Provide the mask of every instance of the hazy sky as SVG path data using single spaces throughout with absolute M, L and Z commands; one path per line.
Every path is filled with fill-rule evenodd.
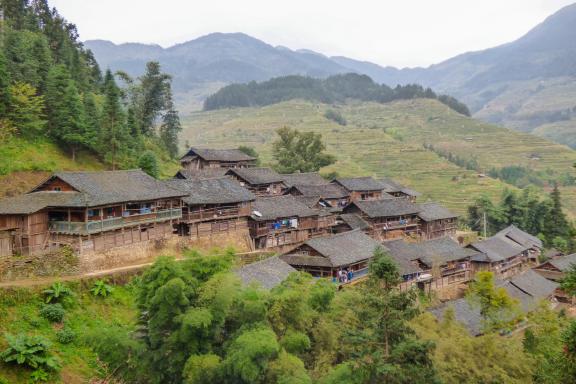
M 335 0 L 154 0 L 50 0 L 69 21 L 78 24 L 81 39 L 106 39 L 117 43 L 130 42 L 157 43 L 165 47 L 213 32 L 243 32 L 275 45 L 283 45 L 293 49 L 307 48 L 329 55 L 342 55 L 386 65 L 402 66 L 426 66 L 466 51 L 483 49 L 514 40 L 561 7 L 575 0 Z

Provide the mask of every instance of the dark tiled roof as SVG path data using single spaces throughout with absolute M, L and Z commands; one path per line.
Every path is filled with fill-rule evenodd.
M 420 193 L 404 186 L 390 179 L 384 178 L 385 179 L 380 179 L 376 180 L 383 186 L 383 191 L 389 193 L 399 193 L 397 192 L 403 193 L 409 196 L 417 197 L 421 195 Z
M 396 240 L 383 243 L 384 248 L 385 248 L 390 256 L 396 263 L 399 269 L 401 275 L 407 275 L 422 272 L 422 269 L 413 263 L 414 259 L 398 251 L 403 245 L 402 243 L 406 244 L 401 240 Z M 412 253 L 408 253 L 409 256 Z
M 340 186 L 336 184 L 326 184 L 322 185 L 293 185 L 291 189 L 298 191 L 304 196 L 316 196 L 328 199 L 334 199 L 345 198 L 349 196 L 349 193 L 345 189 Z
M 268 184 L 275 183 L 283 182 L 283 177 L 279 174 L 273 170 L 269 168 L 233 168 L 228 170 L 227 175 L 235 175 L 245 181 L 252 185 Z
M 337 267 L 358 262 L 372 258 L 374 251 L 380 244 L 375 240 L 358 230 L 333 235 L 328 237 L 322 237 L 308 240 L 304 244 L 312 248 L 329 260 L 333 267 Z M 298 254 L 299 247 L 289 253 L 290 254 Z
M 341 214 L 340 216 L 341 220 L 345 223 L 352 229 L 362 229 L 360 230 L 366 229 L 370 227 L 370 224 L 368 223 L 358 215 L 356 214 Z
M 434 202 L 425 203 L 419 204 L 421 211 L 417 214 L 421 219 L 427 222 L 438 220 L 453 218 L 457 218 L 459 216 L 446 208 L 439 204 Z
M 30 214 L 41 210 L 48 207 L 72 207 L 85 206 L 85 195 L 79 192 L 36 192 L 34 193 L 26 194 L 0 200 L 0 214 L 12 214 L 16 215 L 21 214 Z
M 308 172 L 306 173 L 282 174 L 281 175 L 284 181 L 287 186 L 300 185 L 322 185 L 330 183 L 316 172 Z
M 522 245 L 530 248 L 534 247 L 542 249 L 543 248 L 543 244 L 541 240 L 535 236 L 521 230 L 515 226 L 511 225 L 497 233 L 495 236 L 505 236 Z
M 551 264 L 552 265 L 560 271 L 565 272 L 567 272 L 571 267 L 574 263 L 576 266 L 576 254 L 570 254 L 572 255 L 568 255 L 555 259 L 548 260 L 547 263 Z
M 221 204 L 245 202 L 255 200 L 255 196 L 251 192 L 244 188 L 237 182 L 226 177 L 223 178 L 192 180 L 173 179 L 164 181 L 171 187 L 180 190 L 188 195 L 182 199 L 187 205 L 213 204 Z
M 241 279 L 243 283 L 247 285 L 255 281 L 259 283 L 264 288 L 271 289 L 278 285 L 287 278 L 289 274 L 296 271 L 294 268 L 278 257 L 274 256 L 258 262 L 247 265 L 235 271 L 235 272 Z
M 147 201 L 160 199 L 181 197 L 186 195 L 178 190 L 171 188 L 161 181 L 155 179 L 140 170 L 129 170 L 125 171 L 83 172 L 60 172 L 53 175 L 26 196 L 21 196 L 19 201 L 28 203 L 35 207 L 48 206 L 54 207 L 58 206 L 71 207 L 91 207 L 128 202 Z M 74 188 L 80 194 L 74 197 L 68 192 L 52 192 L 48 195 L 44 192 L 39 191 L 40 187 L 53 179 L 60 179 Z M 33 199 L 38 199 L 38 203 L 31 203 Z
M 470 246 L 482 253 L 486 255 L 491 262 L 503 261 L 507 259 L 518 255 L 530 248 L 521 245 L 504 236 L 493 236 L 482 241 L 471 244 Z
M 332 263 L 331 263 L 330 259 L 324 257 L 318 256 L 314 256 L 295 254 L 286 254 L 279 257 L 283 260 L 290 265 L 299 266 L 325 267 L 332 267 Z
M 418 259 L 431 269 L 434 264 L 444 265 L 449 262 L 468 259 L 478 255 L 478 251 L 462 247 L 451 239 L 447 237 L 425 241 L 420 243 L 408 243 L 402 240 L 398 240 L 384 243 L 392 255 L 399 259 L 416 260 Z
M 536 308 L 541 300 L 545 300 L 552 296 L 558 285 L 542 276 L 533 270 L 529 269 L 521 274 L 514 277 L 508 281 L 504 281 L 498 285 L 506 289 L 506 290 L 510 296 L 519 300 L 523 311 L 527 312 Z
M 248 161 L 252 161 L 256 159 L 248 155 L 238 149 L 210 149 L 196 148 L 192 148 L 183 156 L 183 160 L 185 157 L 198 156 L 208 161 L 223 161 L 227 162 Z
M 448 308 L 452 308 L 454 313 L 454 318 L 459 322 L 474 336 L 482 335 L 483 321 L 479 307 L 469 303 L 467 299 L 463 298 L 448 302 L 430 311 L 439 321 L 442 321 L 445 313 Z
M 393 217 L 405 215 L 417 214 L 421 209 L 420 207 L 404 198 L 387 198 L 389 199 L 365 201 L 358 201 L 351 204 L 357 207 L 369 217 L 373 218 L 382 217 Z
M 286 196 L 262 197 L 257 198 L 253 204 L 252 219 L 259 221 L 275 220 L 281 218 L 318 216 L 318 212 L 310 208 L 293 196 L 287 195 Z M 255 212 L 261 213 L 261 216 L 256 215 Z
M 183 169 L 177 172 L 174 177 L 180 179 L 192 179 L 190 180 L 204 179 L 220 177 L 224 177 L 229 168 L 214 167 L 216 168 L 206 168 L 195 170 L 189 170 Z
M 384 189 L 384 185 L 371 177 L 359 177 L 355 178 L 339 178 L 333 181 L 341 185 L 349 191 L 381 191 Z

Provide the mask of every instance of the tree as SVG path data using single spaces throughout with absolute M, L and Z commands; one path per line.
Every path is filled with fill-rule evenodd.
M 71 78 L 67 68 L 63 65 L 56 65 L 49 70 L 46 86 L 45 102 L 48 121 L 48 132 L 50 136 L 57 139 L 62 137 L 62 133 L 61 128 L 65 125 L 69 115 L 68 105 L 66 103 L 66 94 L 69 89 Z
M 576 296 L 576 264 L 571 264 L 563 279 L 562 279 L 560 283 L 560 287 L 564 292 L 573 297 Z
M 166 105 L 166 98 L 170 89 L 169 84 L 171 77 L 166 74 L 161 72 L 160 63 L 153 61 L 146 63 L 146 70 L 144 75 L 140 79 L 139 97 L 137 99 L 137 120 L 140 126 L 140 130 L 144 135 L 151 136 L 154 134 L 154 123 L 157 118 Z
M 126 151 L 129 137 L 126 127 L 125 115 L 120 103 L 120 91 L 110 70 L 106 72 L 104 83 L 104 95 L 105 97 L 101 123 L 101 131 L 99 148 L 105 159 L 112 165 L 112 169 L 117 169 L 119 157 Z
M 485 328 L 488 330 L 498 329 L 505 324 L 514 320 L 514 311 L 517 310 L 518 302 L 510 297 L 504 288 L 495 286 L 494 281 L 494 276 L 493 272 L 485 271 L 477 273 L 474 281 L 469 285 L 468 296 L 470 301 L 479 305 L 481 314 L 485 322 Z
M 171 158 L 176 158 L 179 152 L 178 145 L 178 136 L 182 129 L 178 113 L 174 108 L 174 105 L 170 95 L 167 104 L 167 110 L 162 119 L 162 123 L 160 127 L 160 137 Z
M 261 163 L 258 152 L 252 147 L 248 146 L 239 146 L 238 149 L 239 150 L 245 154 L 252 157 L 256 159 L 256 164 L 258 167 Z
M 7 61 L 4 53 L 0 50 L 0 117 L 5 116 L 8 110 L 10 103 L 10 92 L 9 88 L 10 84 L 10 77 L 7 66 Z
M 548 244 L 552 244 L 555 238 L 562 237 L 566 239 L 573 237 L 574 230 L 568 220 L 563 210 L 560 191 L 557 184 L 550 194 L 551 205 L 548 213 L 545 218 L 546 226 L 543 232 Z
M 24 137 L 31 138 L 41 136 L 46 123 L 44 112 L 44 100 L 43 96 L 38 96 L 35 88 L 28 84 L 19 82 L 10 86 L 11 102 L 8 114 L 8 118 L 17 127 L 17 132 Z
M 58 136 L 60 140 L 70 148 L 72 156 L 72 160 L 75 161 L 77 152 L 80 148 L 88 146 L 90 138 L 87 137 L 84 106 L 77 89 L 73 80 L 70 80 L 65 92 L 63 99 L 67 108 L 60 127 Z
M 149 175 L 155 178 L 159 178 L 159 170 L 158 161 L 155 154 L 151 151 L 146 151 L 139 159 L 138 164 L 139 168 L 140 168 Z
M 326 148 L 322 141 L 322 135 L 311 132 L 302 132 L 284 126 L 276 131 L 280 138 L 273 143 L 273 155 L 277 162 L 276 169 L 282 173 L 308 172 L 317 171 L 323 167 L 333 164 L 336 160 L 334 156 L 324 153 Z

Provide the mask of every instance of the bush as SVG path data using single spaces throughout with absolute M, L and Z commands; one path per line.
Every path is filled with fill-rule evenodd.
M 341 115 L 341 113 L 332 109 L 330 109 L 325 112 L 324 117 L 328 119 L 333 121 L 342 126 L 346 126 L 347 122 L 345 118 Z
M 302 353 L 311 348 L 311 342 L 308 336 L 302 332 L 298 332 L 289 330 L 286 334 L 282 337 L 281 342 L 282 347 L 288 352 L 292 354 L 298 355 Z
M 51 304 L 43 305 L 40 311 L 40 315 L 51 322 L 56 323 L 61 323 L 65 315 L 65 311 L 61 304 L 57 303 L 58 304 Z
M 34 369 L 59 370 L 59 363 L 52 355 L 50 351 L 50 344 L 45 338 L 38 336 L 29 336 L 24 334 L 20 334 L 16 336 L 10 335 L 6 335 L 6 339 L 9 347 L 0 354 L 0 359 L 5 363 L 22 365 Z
M 104 280 L 99 280 L 94 283 L 94 284 L 90 291 L 95 296 L 107 297 L 108 296 L 113 292 L 113 287 L 105 282 Z
M 56 338 L 59 343 L 64 344 L 69 344 L 73 342 L 76 338 L 76 332 L 70 328 L 69 327 L 65 327 L 56 333 Z
M 159 169 L 158 160 L 154 152 L 150 151 L 146 151 L 138 160 L 138 166 L 145 172 L 149 175 L 157 179 L 159 175 Z
M 72 290 L 62 283 L 60 282 L 56 282 L 49 288 L 43 291 L 45 298 L 45 303 L 60 303 L 66 300 L 72 298 L 73 294 Z
M 30 380 L 32 383 L 47 382 L 49 381 L 50 375 L 45 370 L 41 369 L 36 369 L 36 370 L 32 372 L 30 376 Z

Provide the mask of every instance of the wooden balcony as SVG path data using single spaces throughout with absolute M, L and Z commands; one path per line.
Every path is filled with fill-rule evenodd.
M 415 220 L 405 220 L 403 221 L 392 221 L 385 223 L 378 223 L 374 224 L 374 229 L 383 230 L 385 231 L 388 230 L 402 229 L 410 227 L 417 226 L 420 224 L 419 221 Z
M 250 230 L 254 237 L 258 237 L 262 236 L 278 234 L 286 232 L 307 230 L 317 228 L 317 226 L 313 224 L 306 224 L 301 225 L 299 224 L 297 228 L 286 226 L 276 229 L 265 227 L 251 228 Z
M 224 207 L 222 208 L 215 208 L 191 212 L 187 213 L 183 213 L 182 218 L 183 221 L 190 223 L 198 222 L 216 219 L 222 219 L 238 217 L 241 215 L 239 207 Z
M 158 222 L 162 222 L 175 219 L 179 219 L 183 216 L 181 208 L 175 208 L 143 214 L 134 215 L 123 217 L 118 217 L 96 221 L 82 222 L 78 222 L 56 221 L 50 222 L 50 232 L 57 233 L 79 235 L 85 235 L 98 233 L 122 228 L 139 224 L 145 224 Z

